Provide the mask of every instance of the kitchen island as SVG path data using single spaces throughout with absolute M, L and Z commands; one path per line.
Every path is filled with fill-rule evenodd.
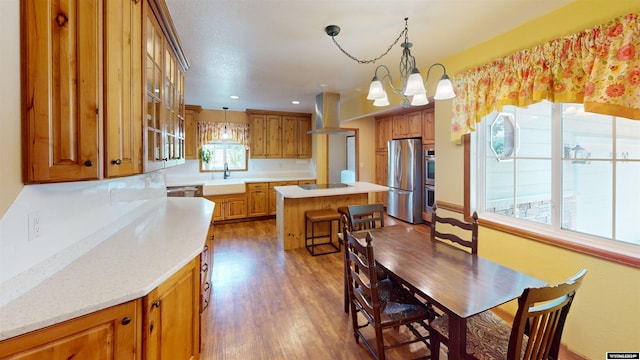
M 278 246 L 280 250 L 289 250 L 305 247 L 305 214 L 306 210 L 331 209 L 337 210 L 338 207 L 351 205 L 368 203 L 368 193 L 388 191 L 388 187 L 365 182 L 349 182 L 341 187 L 333 187 L 321 184 L 307 189 L 296 185 L 275 187 L 276 195 L 276 221 Z

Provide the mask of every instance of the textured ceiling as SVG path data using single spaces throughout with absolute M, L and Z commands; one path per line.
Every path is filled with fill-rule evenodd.
M 487 40 L 565 5 L 574 0 L 360 0 L 165 0 L 190 65 L 186 73 L 186 102 L 210 109 L 222 109 L 225 105 L 232 111 L 243 111 L 247 108 L 286 111 L 313 112 L 315 95 L 324 91 L 340 93 L 342 98 L 365 94 L 376 66 L 380 64 L 388 65 L 397 80 L 402 40 L 381 60 L 374 64 L 359 64 L 350 59 L 337 48 L 323 30 L 327 25 L 336 24 L 342 28 L 336 39 L 344 49 L 359 58 L 372 59 L 386 51 L 404 28 L 404 18 L 409 17 L 409 41 L 413 43 L 412 51 L 419 69 L 424 69 L 430 64 Z M 239 96 L 238 100 L 229 99 L 231 95 Z M 290 104 L 292 100 L 300 101 L 299 105 Z

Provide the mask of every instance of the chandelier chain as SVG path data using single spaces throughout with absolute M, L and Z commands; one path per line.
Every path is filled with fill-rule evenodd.
M 335 39 L 335 36 L 331 36 L 334 43 L 344 54 L 353 60 L 360 64 L 367 64 L 374 63 L 378 60 L 387 55 L 391 49 L 395 46 L 404 34 L 408 33 L 408 28 L 405 23 L 405 27 L 392 44 L 388 48 L 384 53 L 373 59 L 366 60 L 362 60 L 350 54 L 345 50 L 341 47 Z

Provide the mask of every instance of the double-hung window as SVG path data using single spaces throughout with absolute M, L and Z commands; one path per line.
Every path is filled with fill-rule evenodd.
M 640 135 L 640 121 L 585 112 L 581 104 L 563 104 L 544 101 L 524 108 L 505 106 L 501 111 L 488 114 L 471 137 L 472 172 L 471 205 L 486 219 L 571 241 L 584 242 L 612 248 L 623 246 L 625 250 L 640 254 Z

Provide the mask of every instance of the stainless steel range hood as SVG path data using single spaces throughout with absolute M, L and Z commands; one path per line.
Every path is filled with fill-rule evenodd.
M 329 93 L 323 92 L 316 95 L 315 109 L 316 111 L 316 128 L 306 133 L 311 134 L 336 135 L 348 135 L 353 134 L 353 131 L 345 130 L 340 129 L 339 121 L 340 105 L 340 95 L 336 93 Z

